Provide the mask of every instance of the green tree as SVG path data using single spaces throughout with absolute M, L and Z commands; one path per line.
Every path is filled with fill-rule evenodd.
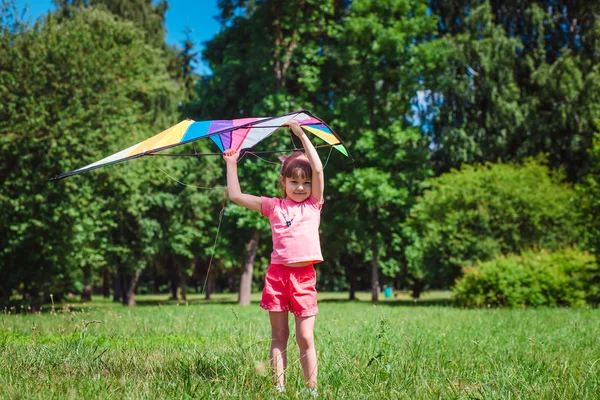
M 371 272 L 372 301 L 378 300 L 379 270 L 382 265 L 387 275 L 395 276 L 400 271 L 401 233 L 399 228 L 420 189 L 420 183 L 430 175 L 428 144 L 417 126 L 410 121 L 414 114 L 413 105 L 438 56 L 428 39 L 435 34 L 436 18 L 428 14 L 427 1 L 399 0 L 384 2 L 363 0 L 354 1 L 337 34 L 328 59 L 336 64 L 328 67 L 336 115 L 335 126 L 350 146 L 355 162 L 334 164 L 335 175 L 331 181 L 328 202 L 335 207 L 333 219 L 337 232 L 329 238 L 332 246 L 341 250 L 337 255 L 353 254 L 352 261 L 346 256 L 340 264 L 368 265 Z M 350 270 L 349 276 L 357 274 Z
M 115 20 L 110 14 L 94 9 L 77 10 L 68 19 L 51 14 L 33 27 L 6 25 L 12 15 L 3 13 L 0 40 L 0 92 L 4 100 L 0 108 L 1 152 L 5 161 L 0 168 L 3 181 L 0 187 L 0 200 L 2 209 L 1 234 L 2 263 L 0 269 L 2 279 L 1 296 L 5 301 L 17 290 L 23 293 L 52 293 L 57 296 L 77 289 L 77 282 L 83 282 L 82 271 L 124 268 L 138 270 L 149 260 L 152 229 L 142 216 L 144 194 L 139 192 L 147 163 L 129 163 L 126 168 L 118 166 L 48 184 L 47 179 L 62 172 L 74 169 L 122 149 L 124 140 L 134 143 L 156 131 L 157 127 L 172 122 L 178 99 L 177 87 L 170 79 L 160 51 L 146 44 L 140 32 L 133 24 Z
M 168 8 L 168 0 L 162 0 L 155 1 L 149 0 L 54 0 L 58 13 L 68 17 L 70 14 L 83 7 L 93 7 L 120 17 L 125 21 L 129 21 L 135 24 L 138 29 L 143 33 L 143 37 L 145 42 L 155 48 L 160 49 L 166 48 L 165 40 L 165 19 Z
M 522 1 L 509 3 L 497 1 L 431 1 L 431 7 L 439 16 L 441 37 L 453 51 L 448 67 L 429 93 L 430 108 L 426 113 L 434 121 L 429 128 L 433 143 L 436 172 L 443 173 L 464 163 L 470 163 L 501 160 L 505 162 L 517 161 L 542 153 L 546 154 L 551 168 L 564 168 L 570 181 L 578 181 L 590 166 L 587 151 L 590 147 L 593 133 L 593 111 L 589 109 L 595 95 L 588 88 L 596 85 L 590 81 L 597 79 L 593 69 L 597 63 L 598 22 L 595 16 L 600 8 L 600 2 L 583 3 L 579 2 L 547 0 L 543 1 Z
M 508 37 L 501 26 L 494 23 L 489 5 L 485 4 L 473 10 L 463 23 L 464 31 L 454 36 L 441 39 L 452 50 L 449 54 L 449 70 L 440 76 L 450 75 L 451 79 L 441 79 L 436 81 L 431 94 L 436 116 L 432 128 L 432 140 L 434 152 L 434 161 L 438 173 L 447 171 L 451 167 L 457 167 L 464 163 L 481 162 L 487 160 L 493 161 L 507 157 L 509 142 L 524 129 L 525 115 L 520 99 L 520 89 L 515 81 L 516 55 L 521 42 L 517 39 Z
M 189 35 L 189 30 L 186 29 L 186 40 L 181 44 L 182 48 L 167 45 L 165 41 L 166 31 L 165 25 L 166 13 L 170 7 L 167 0 L 154 1 L 150 0 L 54 0 L 57 7 L 57 13 L 67 18 L 74 12 L 82 8 L 95 8 L 112 14 L 121 20 L 132 22 L 143 34 L 145 42 L 156 49 L 160 49 L 167 60 L 168 69 L 171 76 L 179 83 L 180 89 L 184 94 L 181 99 L 188 101 L 194 95 L 197 76 L 193 70 L 197 55 L 194 44 Z

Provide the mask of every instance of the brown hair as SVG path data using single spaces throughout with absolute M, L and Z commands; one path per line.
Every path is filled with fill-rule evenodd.
M 312 167 L 308 159 L 304 153 L 300 152 L 295 152 L 283 160 L 283 164 L 281 168 L 280 177 L 278 185 L 278 189 L 280 189 L 280 195 L 282 191 L 285 197 L 285 185 L 284 187 L 285 178 L 292 178 L 301 179 L 312 178 Z

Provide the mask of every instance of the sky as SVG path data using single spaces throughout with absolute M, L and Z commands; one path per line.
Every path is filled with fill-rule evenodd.
M 191 38 L 199 51 L 204 49 L 204 42 L 212 39 L 219 30 L 220 27 L 215 18 L 218 14 L 217 0 L 168 0 L 169 6 L 166 16 L 166 42 L 170 45 L 176 45 L 181 48 L 182 43 L 185 39 L 185 32 L 186 27 L 191 29 Z M 30 19 L 33 21 L 43 14 L 55 10 L 52 0 L 15 0 L 19 11 L 23 10 L 26 4 L 28 5 L 28 11 L 25 15 L 25 19 Z M 200 64 L 196 66 L 196 72 L 203 74 L 210 73 L 207 66 Z

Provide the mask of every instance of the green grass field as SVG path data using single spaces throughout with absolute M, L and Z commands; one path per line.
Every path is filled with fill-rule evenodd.
M 518 310 L 498 309 L 468 310 L 446 306 L 448 293 L 429 293 L 417 303 L 404 296 L 372 305 L 367 294 L 361 294 L 360 301 L 346 302 L 347 294 L 320 294 L 320 310 L 315 330 L 319 363 L 319 394 L 324 399 L 600 399 L 600 309 L 536 309 Z M 268 365 L 269 329 L 267 313 L 254 302 L 249 308 L 235 305 L 236 295 L 214 295 L 210 302 L 193 295 L 187 304 L 166 301 L 166 296 L 137 296 L 138 307 L 128 308 L 97 297 L 89 304 L 57 305 L 54 312 L 44 309 L 41 315 L 32 315 L 19 309 L 5 310 L 0 316 L 0 398 L 80 399 L 85 398 L 151 399 L 220 398 L 305 398 L 297 348 L 291 335 L 289 347 L 287 393 L 277 395 L 272 389 Z

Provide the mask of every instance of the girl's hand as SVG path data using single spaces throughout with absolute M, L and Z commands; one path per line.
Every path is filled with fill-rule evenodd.
M 239 152 L 236 151 L 232 149 L 228 149 L 223 153 L 223 157 L 226 162 L 229 163 L 237 163 L 237 161 L 239 157 Z
M 305 134 L 299 124 L 296 120 L 293 119 L 282 125 L 290 127 L 293 132 L 297 137 L 302 138 Z

